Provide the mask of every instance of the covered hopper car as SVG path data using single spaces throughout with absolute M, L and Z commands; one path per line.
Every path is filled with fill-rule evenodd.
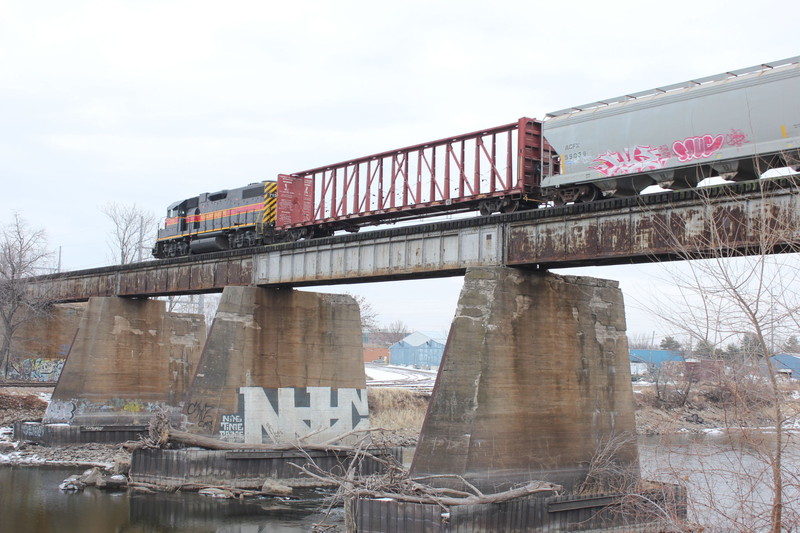
M 709 176 L 735 181 L 756 179 L 771 168 L 787 167 L 800 171 L 800 56 L 552 112 L 541 121 L 524 117 L 513 123 L 290 174 L 279 174 L 278 179 L 182 200 L 169 207 L 165 227 L 159 231 L 153 254 L 160 258 L 331 235 L 337 230 L 354 231 L 366 226 L 476 210 L 482 215 L 573 202 L 588 202 L 603 197 L 631 196 L 652 185 L 673 189 L 693 187 Z
M 635 195 L 651 184 L 673 189 L 692 187 L 707 177 L 720 177 L 735 182 L 756 179 L 767 170 L 777 167 L 797 167 L 800 133 L 800 56 L 785 60 L 720 74 L 549 113 L 544 120 L 544 134 L 559 156 L 560 170 L 544 176 L 541 183 L 545 196 L 560 201 L 589 201 L 601 195 L 608 197 Z

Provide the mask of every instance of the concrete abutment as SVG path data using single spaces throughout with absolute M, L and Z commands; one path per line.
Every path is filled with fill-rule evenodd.
M 227 287 L 224 292 L 183 411 L 187 431 L 239 443 L 269 443 L 288 442 L 313 433 L 307 442 L 323 442 L 352 430 L 368 428 L 366 380 L 362 358 L 362 339 L 359 307 L 351 296 L 282 289 L 248 287 Z
M 164 301 L 111 297 L 90 298 L 82 318 L 43 421 L 45 424 L 64 423 L 74 426 L 88 426 L 93 427 L 146 425 L 153 414 L 162 409 L 170 410 L 180 405 L 205 341 L 205 322 L 203 316 L 167 312 Z
M 515 484 L 538 480 L 561 484 L 567 493 L 576 490 L 587 478 L 595 452 L 605 446 L 613 446 L 612 461 L 632 478 L 638 478 L 638 454 L 622 292 L 614 281 L 506 268 L 468 269 L 442 362 L 411 470 L 412 476 L 458 475 L 487 493 L 506 489 Z M 433 481 L 442 486 L 459 485 L 450 477 Z M 592 479 L 608 486 L 620 480 Z
M 79 304 L 56 304 L 38 313 L 20 311 L 14 320 L 18 324 L 13 333 L 9 351 L 5 375 L 0 376 L 0 383 L 21 384 L 50 384 L 55 386 L 74 338 L 86 305 Z M 0 333 L 4 333 L 1 324 Z

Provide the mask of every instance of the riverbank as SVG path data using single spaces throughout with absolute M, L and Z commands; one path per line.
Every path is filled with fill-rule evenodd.
M 61 447 L 49 447 L 23 442 L 13 441 L 13 424 L 18 421 L 39 420 L 43 417 L 53 389 L 37 387 L 5 387 L 0 392 L 0 464 L 31 465 L 49 465 L 87 467 L 97 466 L 109 470 L 117 463 L 129 462 L 130 455 L 117 444 L 100 444 L 96 443 Z
M 0 390 L 0 464 L 39 465 L 97 466 L 107 469 L 121 470 L 130 460 L 130 454 L 118 444 L 92 444 L 52 447 L 12 441 L 12 427 L 15 421 L 39 420 L 43 417 L 52 389 L 13 387 Z M 703 392 L 699 389 L 689 402 L 669 408 L 656 407 L 653 384 L 634 384 L 637 433 L 641 435 L 700 434 L 721 433 L 730 427 L 768 428 L 774 425 L 771 409 L 752 406 L 746 411 L 733 413 L 729 406 L 721 407 L 703 399 Z M 370 388 L 370 416 L 373 427 L 392 429 L 403 445 L 413 446 L 420 431 L 427 407 L 428 395 L 404 389 L 388 388 Z M 790 384 L 785 392 L 784 410 L 788 420 L 787 427 L 800 430 L 800 385 Z

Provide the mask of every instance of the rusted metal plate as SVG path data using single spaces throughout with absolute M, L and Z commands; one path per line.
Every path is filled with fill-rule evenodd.
M 750 197 L 722 197 L 678 204 L 629 207 L 618 211 L 606 211 L 575 217 L 546 218 L 533 225 L 528 222 L 513 223 L 509 226 L 506 264 L 510 266 L 538 264 L 552 267 L 617 262 L 638 262 L 671 258 L 699 257 L 710 253 L 726 255 L 785 249 L 786 245 L 797 245 L 800 241 L 800 198 L 787 192 L 773 195 L 754 195 Z
M 144 272 L 136 271 L 128 271 L 118 273 L 118 290 L 119 294 L 135 294 L 146 293 L 150 287 L 147 287 L 148 276 Z
M 179 267 L 170 269 L 171 280 L 171 287 L 175 288 L 179 291 L 192 291 L 190 271 L 191 267 L 188 265 L 182 265 Z
M 190 265 L 190 274 L 191 284 L 194 290 L 206 290 L 214 288 L 213 281 L 213 270 L 207 265 L 203 263 Z

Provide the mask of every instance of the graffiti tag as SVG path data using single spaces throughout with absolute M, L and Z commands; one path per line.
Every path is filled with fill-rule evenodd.
M 681 162 L 687 162 L 710 157 L 719 151 L 723 146 L 740 147 L 749 142 L 745 133 L 737 129 L 731 129 L 729 134 L 691 136 L 683 139 L 674 141 L 671 146 L 664 146 L 654 147 L 650 145 L 638 145 L 618 151 L 608 151 L 594 159 L 589 167 L 608 177 L 626 174 L 651 171 L 664 168 L 674 156 Z
M 213 406 L 206 404 L 202 404 L 199 402 L 192 402 L 187 405 L 186 412 L 189 419 L 199 426 L 205 429 L 211 429 L 213 426 L 213 420 L 211 413 Z
M 57 382 L 65 362 L 63 359 L 29 358 L 18 360 L 9 361 L 8 378 L 15 381 L 40 382 Z
M 69 423 L 73 418 L 76 410 L 76 406 L 74 402 L 70 401 L 51 400 L 46 410 L 45 416 L 43 421 L 46 423 Z
M 220 425 L 220 430 L 219 434 L 221 439 L 231 442 L 244 442 L 244 437 L 245 433 L 244 428 L 244 419 L 242 415 L 238 414 L 231 414 L 227 415 L 222 415 Z
M 598 164 L 589 167 L 597 170 L 605 176 L 614 176 L 618 175 L 659 169 L 664 167 L 669 159 L 669 154 L 659 147 L 654 147 L 647 145 L 638 145 L 629 149 L 627 148 L 622 151 L 612 152 L 607 152 L 601 155 L 593 161 Z
M 672 146 L 674 152 L 681 162 L 690 161 L 696 159 L 701 159 L 709 157 L 722 148 L 725 139 L 725 135 L 718 135 L 714 136 L 706 134 L 702 136 L 689 137 L 681 141 L 675 141 Z

